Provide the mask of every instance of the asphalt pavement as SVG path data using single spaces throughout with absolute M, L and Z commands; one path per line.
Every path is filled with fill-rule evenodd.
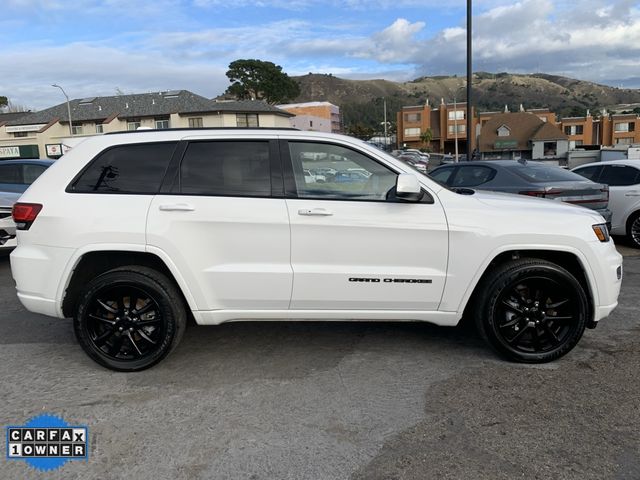
M 89 426 L 89 460 L 68 462 L 61 469 L 43 474 L 19 461 L 0 460 L 0 478 L 77 479 L 432 479 L 640 479 L 640 257 L 637 250 L 625 249 L 625 275 L 619 308 L 595 330 L 588 330 L 579 345 L 568 356 L 550 364 L 531 366 L 508 363 L 495 356 L 469 329 L 437 327 L 419 323 L 319 323 L 252 322 L 189 328 L 177 350 L 159 365 L 145 372 L 125 374 L 108 371 L 91 361 L 76 344 L 70 322 L 26 312 L 16 298 L 7 258 L 0 258 L 0 420 L 2 425 L 22 424 L 41 412 L 59 415 L 72 424 Z

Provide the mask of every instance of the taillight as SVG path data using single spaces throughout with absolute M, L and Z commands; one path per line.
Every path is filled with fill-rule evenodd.
M 609 196 L 610 194 L 609 187 L 608 185 L 606 186 L 600 190 L 601 192 L 605 193 L 605 197 L 608 202 L 609 200 Z
M 31 203 L 22 203 L 18 202 L 13 205 L 12 216 L 18 230 L 28 230 L 37 217 L 43 206 L 41 204 Z

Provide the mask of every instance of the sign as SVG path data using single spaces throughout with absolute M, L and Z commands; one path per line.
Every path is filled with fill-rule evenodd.
M 0 158 L 15 158 L 20 156 L 20 150 L 18 146 L 10 146 L 8 147 L 0 147 Z
M 504 140 L 502 141 L 496 141 L 494 145 L 495 150 L 496 149 L 502 149 L 515 148 L 518 146 L 518 142 L 514 140 Z
M 4 130 L 8 133 L 25 132 L 36 132 L 40 130 L 48 124 L 38 124 L 36 125 L 28 125 L 10 126 L 6 126 Z
M 88 460 L 88 428 L 84 426 L 71 426 L 64 419 L 54 416 L 45 414 L 33 418 L 23 426 L 6 426 L 7 446 L 7 460 L 24 460 L 32 467 L 42 471 L 58 469 L 69 460 Z
M 39 150 L 38 145 L 21 145 L 19 146 L 0 146 L 0 159 L 25 158 L 39 158 Z
M 45 145 L 46 151 L 46 155 L 49 157 L 59 157 L 63 155 L 62 144 L 47 144 Z

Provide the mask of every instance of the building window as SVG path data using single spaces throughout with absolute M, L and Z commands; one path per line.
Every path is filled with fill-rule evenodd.
M 628 138 L 616 138 L 616 144 L 624 145 L 628 145 L 632 144 L 632 142 L 633 138 L 626 137 Z
M 99 134 L 103 133 L 103 124 L 96 124 L 95 129 L 97 134 Z
M 420 136 L 421 131 L 420 128 L 405 128 L 404 131 L 404 136 L 407 137 L 416 137 Z
M 631 132 L 635 131 L 635 122 L 622 122 L 620 123 L 616 123 L 614 126 L 614 131 L 618 133 L 622 133 Z
M 461 120 L 465 119 L 465 111 L 463 110 L 452 110 L 448 112 L 448 119 L 451 120 Z
M 544 142 L 543 148 L 544 152 L 544 156 L 556 156 L 557 152 L 557 142 Z
M 168 129 L 169 127 L 169 118 L 167 117 L 156 117 L 155 120 L 155 128 L 158 129 Z
M 139 119 L 131 119 L 133 120 L 129 120 L 127 124 L 127 130 L 132 131 L 134 131 L 138 129 L 141 125 L 141 123 Z
M 567 125 L 569 126 L 565 126 L 564 131 L 566 135 L 582 135 L 585 128 L 581 125 Z
M 420 122 L 421 120 L 421 113 L 408 113 L 404 115 L 405 121 L 406 122 Z
M 23 138 L 28 136 L 28 132 L 14 132 L 14 137 L 17 138 Z
M 581 146 L 583 145 L 583 141 L 581 140 L 576 140 L 574 143 L 575 146 Z
M 258 114 L 236 114 L 237 127 L 259 127 Z
M 195 118 L 188 118 L 189 128 L 202 128 L 203 126 L 203 118 L 201 117 L 193 117 Z
M 309 126 L 312 127 L 313 127 L 313 122 L 311 119 L 309 122 Z
M 75 135 L 82 135 L 83 133 L 83 126 L 81 125 L 73 125 L 72 128 L 72 134 Z
M 497 134 L 500 137 L 506 137 L 510 136 L 510 130 L 507 126 L 503 125 L 497 129 Z
M 448 133 L 451 134 L 455 134 L 456 128 L 454 127 L 457 127 L 457 132 L 458 134 L 465 133 L 466 129 L 466 127 L 463 123 L 458 125 L 448 125 Z

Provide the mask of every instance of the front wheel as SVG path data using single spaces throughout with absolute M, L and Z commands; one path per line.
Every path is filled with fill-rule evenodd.
M 636 212 L 630 219 L 628 223 L 627 234 L 628 239 L 632 246 L 636 248 L 640 248 L 640 212 Z
M 80 297 L 74 320 L 74 328 L 77 339 L 84 350 L 94 361 L 110 369 L 120 371 L 137 371 L 151 367 L 168 355 L 179 343 L 186 325 L 186 312 L 183 300 L 176 286 L 164 275 L 155 270 L 145 267 L 132 266 L 119 268 L 106 272 L 89 282 Z
M 550 262 L 536 259 L 521 259 L 498 267 L 488 278 L 480 292 L 477 303 L 480 307 L 476 314 L 476 323 L 480 333 L 494 349 L 510 360 L 526 363 L 542 363 L 552 361 L 566 354 L 578 343 L 584 332 L 588 318 L 589 307 L 586 295 L 583 288 L 573 275 L 563 268 Z

